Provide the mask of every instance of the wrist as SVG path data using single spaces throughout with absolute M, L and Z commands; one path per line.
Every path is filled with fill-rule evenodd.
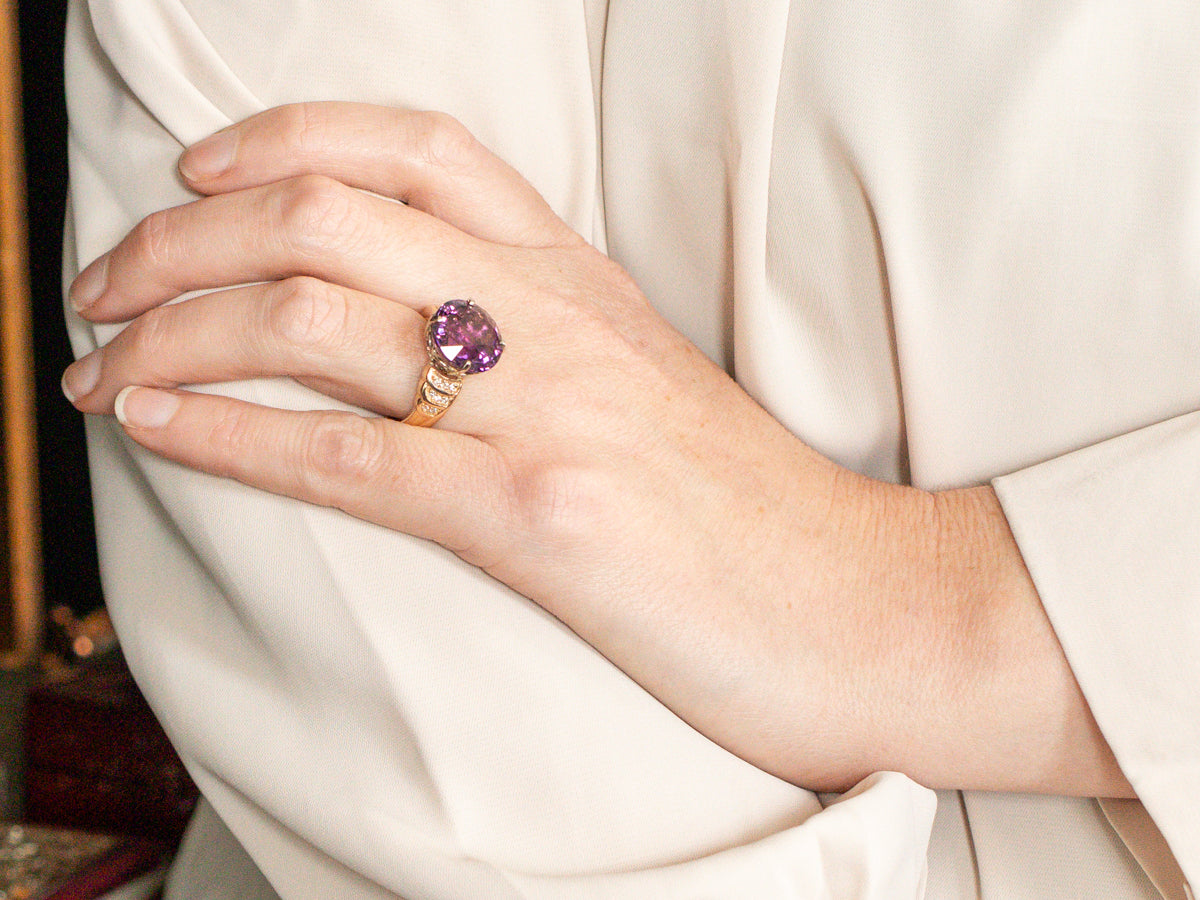
M 989 486 L 933 493 L 863 478 L 843 471 L 836 478 L 827 536 L 816 557 L 826 562 L 809 601 L 830 610 L 823 621 L 839 625 L 819 645 L 837 697 L 821 706 L 829 718 L 822 727 L 840 738 L 840 764 L 809 780 L 820 789 L 844 788 L 875 770 L 897 770 L 930 787 L 1131 797 L 1132 792 L 1093 719 L 1052 628 L 994 492 Z
M 1132 792 L 1093 718 L 1038 595 L 996 495 L 989 485 L 932 494 L 936 511 L 937 557 L 934 591 L 944 618 L 940 668 L 943 676 L 942 698 L 950 714 L 931 724 L 937 729 L 928 745 L 937 750 L 951 746 L 952 753 L 924 753 L 913 763 L 929 773 L 925 780 L 932 786 L 1128 797 Z

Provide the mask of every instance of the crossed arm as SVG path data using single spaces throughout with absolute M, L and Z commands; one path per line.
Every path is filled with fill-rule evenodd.
M 566 227 L 526 182 L 448 117 L 347 104 L 314 104 L 269 110 L 186 151 L 179 170 L 202 199 L 149 217 L 76 280 L 70 295 L 80 314 L 96 322 L 131 322 L 109 345 L 72 365 L 63 386 L 79 410 L 117 415 L 132 440 L 181 463 L 355 515 L 439 543 L 544 606 L 700 731 L 758 766 L 808 788 L 841 790 L 876 769 L 897 769 L 930 786 L 1129 796 L 1130 789 L 1087 709 L 990 487 L 932 493 L 866 479 L 823 458 L 782 427 L 656 313 L 626 273 Z M 508 348 L 495 370 L 467 380 L 461 395 L 433 430 L 402 425 L 425 359 L 422 331 L 429 312 L 451 297 L 473 297 L 497 319 Z M 367 412 L 282 412 L 178 387 L 263 376 L 288 375 Z M 181 293 L 212 291 L 168 306 Z

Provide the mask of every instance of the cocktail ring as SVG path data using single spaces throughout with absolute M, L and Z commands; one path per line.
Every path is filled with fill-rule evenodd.
M 483 373 L 496 365 L 503 351 L 504 345 L 495 322 L 489 314 L 472 301 L 455 299 L 443 303 L 429 319 L 426 328 L 426 345 L 428 361 L 417 388 L 412 412 L 401 421 L 405 424 L 427 427 L 433 425 L 448 409 L 460 392 L 464 375 Z

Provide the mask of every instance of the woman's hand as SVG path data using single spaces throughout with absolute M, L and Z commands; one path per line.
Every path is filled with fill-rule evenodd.
M 346 104 L 310 104 L 267 111 L 188 150 L 179 170 L 204 199 L 151 216 L 77 278 L 70 295 L 82 315 L 96 322 L 133 321 L 110 345 L 73 364 L 63 387 L 85 413 L 116 413 L 130 438 L 167 458 L 438 542 L 545 607 L 703 733 L 757 765 L 810 788 L 842 789 L 875 769 L 898 769 L 934 786 L 1127 793 L 1127 787 L 1080 697 L 990 489 L 934 495 L 863 479 L 818 456 L 785 430 L 656 313 L 625 272 L 567 228 L 525 181 L 447 117 Z M 427 359 L 422 330 L 434 308 L 452 298 L 472 298 L 495 318 L 508 346 L 494 371 L 466 378 L 460 395 L 435 429 L 402 424 Z M 263 375 L 286 375 L 373 413 L 287 412 L 176 388 Z M 166 306 L 180 294 L 203 288 L 216 291 Z

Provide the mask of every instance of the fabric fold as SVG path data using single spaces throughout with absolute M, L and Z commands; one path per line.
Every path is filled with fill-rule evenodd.
M 933 795 L 900 776 L 880 777 L 833 810 L 823 811 L 813 795 L 750 766 L 699 735 L 546 613 L 438 547 L 348 517 L 182 469 L 130 445 L 111 420 L 93 419 L 88 426 L 106 596 L 135 674 L 213 808 L 281 896 L 537 897 L 744 896 L 743 885 L 762 886 L 762 898 L 825 897 L 829 884 L 848 878 L 837 894 L 867 899 L 918 896 Z M 76 1 L 70 35 L 73 243 L 64 268 L 68 279 L 152 211 L 193 199 L 174 172 L 180 147 L 257 109 L 309 95 L 437 108 L 449 94 L 454 113 L 533 180 L 556 209 L 586 234 L 599 211 L 593 49 L 583 9 L 552 2 L 507 10 L 362 6 L 405 40 L 458 53 L 464 15 L 481 41 L 460 73 L 412 66 L 412 53 L 365 57 L 358 48 L 314 39 L 332 11 L 302 4 L 291 20 L 273 3 L 260 14 L 284 20 L 271 48 L 241 46 L 220 3 Z M 336 405 L 284 378 L 205 388 L 293 410 Z M 71 315 L 68 322 L 77 353 L 106 342 L 117 326 L 94 327 Z M 176 897 L 187 897 L 188 879 L 180 872 L 173 882 Z M 528 141 L 530 122 L 546 123 L 542 141 Z M 281 68 L 295 71 L 285 85 L 272 80 Z M 242 26 L 261 12 L 245 6 Z M 253 49 L 244 71 L 235 60 Z
M 1194 799 L 1200 795 L 1200 693 L 1188 676 L 1200 639 L 1200 479 L 1200 412 L 1183 415 L 1002 477 L 993 483 L 1074 673 L 1122 769 L 1193 884 L 1200 879 L 1200 833 Z M 1134 615 L 1130 599 L 1141 597 Z

